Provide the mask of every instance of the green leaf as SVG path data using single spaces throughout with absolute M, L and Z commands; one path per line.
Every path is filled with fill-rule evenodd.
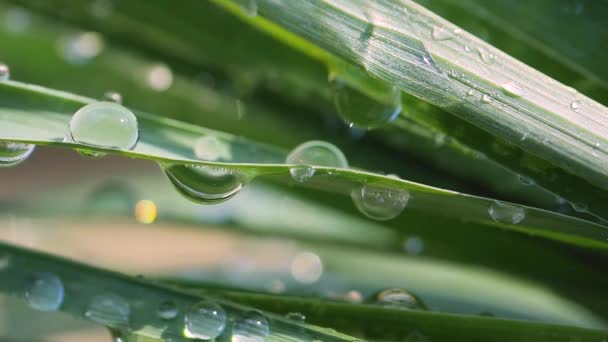
M 62 292 L 58 310 L 76 317 L 82 317 L 87 312 L 91 312 L 93 303 L 98 296 L 106 295 L 110 296 L 125 309 L 119 311 L 108 309 L 103 316 L 92 316 L 91 320 L 109 327 L 152 338 L 171 339 L 175 341 L 190 341 L 183 335 L 184 323 L 184 316 L 193 305 L 202 300 L 210 300 L 221 306 L 230 322 L 226 322 L 227 330 L 234 328 L 234 323 L 253 308 L 211 296 L 196 295 L 139 279 L 100 269 L 44 254 L 0 243 L 0 251 L 4 265 L 0 271 L 3 280 L 0 284 L 0 291 L 18 297 L 24 297 L 28 286 L 38 277 L 51 274 L 60 280 Z M 301 326 L 279 316 L 268 313 L 263 314 L 270 324 L 270 332 L 267 341 L 296 341 L 312 339 L 319 339 L 325 341 L 353 341 L 357 339 L 336 332 L 310 325 Z M 172 301 L 179 310 L 178 316 L 171 320 L 163 320 L 157 314 L 159 305 L 165 301 Z M 52 290 L 36 294 L 43 300 L 55 301 L 59 297 Z M 30 294 L 30 303 L 39 298 L 32 299 Z
M 286 153 L 267 145 L 254 145 L 249 141 L 232 136 L 140 112 L 137 113 L 139 125 L 139 142 L 132 151 L 88 146 L 65 140 L 69 119 L 82 106 L 92 100 L 65 93 L 11 81 L 0 83 L 0 116 L 5 123 L 0 129 L 0 140 L 26 142 L 43 145 L 62 146 L 100 152 L 113 153 L 138 158 L 155 160 L 166 165 L 173 163 L 219 167 L 238 172 L 245 182 L 258 176 L 277 174 L 286 178 L 294 165 L 283 164 Z M 369 193 L 385 194 L 390 197 L 404 197 L 408 210 L 446 217 L 459 218 L 464 211 L 468 213 L 467 220 L 481 223 L 494 227 L 529 233 L 578 245 L 605 249 L 606 228 L 592 223 L 533 208 L 528 208 L 423 185 L 408 181 L 361 171 L 323 167 L 315 167 L 315 177 L 306 186 L 315 189 L 352 196 L 355 192 L 365 194 L 363 186 L 369 185 Z M 230 157 L 219 162 L 197 160 L 194 151 L 194 147 L 199 137 L 208 135 L 215 136 L 230 152 Z M 366 204 L 365 199 L 354 200 L 356 205 Z

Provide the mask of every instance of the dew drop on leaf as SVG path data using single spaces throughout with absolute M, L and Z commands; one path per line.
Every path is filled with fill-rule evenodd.
M 350 126 L 355 126 L 360 128 L 371 129 L 381 127 L 391 122 L 397 118 L 401 112 L 402 108 L 401 101 L 401 93 L 398 88 L 388 85 L 383 86 L 381 99 L 372 98 L 360 91 L 349 86 L 339 79 L 331 80 L 334 95 L 333 96 L 337 111 L 341 118 Z
M 312 140 L 301 144 L 294 148 L 288 155 L 286 159 L 286 164 L 299 164 L 319 166 L 329 167 L 344 168 L 348 168 L 348 163 L 346 158 L 339 148 L 327 142 L 315 140 Z
M 514 82 L 508 82 L 502 85 L 502 91 L 507 95 L 515 98 L 520 97 L 524 95 L 524 91 L 523 89 L 518 83 Z
M 106 91 L 108 92 L 104 93 L 103 100 L 106 101 L 115 103 L 120 104 L 122 104 L 123 100 L 123 98 L 121 94 L 115 91 Z
M 57 275 L 50 273 L 40 273 L 35 275 L 27 282 L 25 293 L 25 298 L 28 304 L 34 309 L 42 311 L 55 311 L 59 309 L 63 302 L 64 298 L 64 287 L 62 281 Z
M 306 165 L 297 165 L 295 166 L 290 168 L 289 171 L 290 175 L 292 179 L 299 183 L 304 183 L 313 177 L 315 173 L 315 169 L 313 167 Z
M 10 79 L 10 69 L 7 64 L 1 63 L 0 64 L 0 81 L 6 81 Z
M 390 288 L 378 292 L 370 297 L 368 301 L 372 304 L 380 305 L 386 307 L 413 310 L 426 310 L 427 308 L 425 304 L 416 296 L 412 293 L 404 289 L 394 288 Z
M 521 175 L 518 176 L 520 183 L 522 183 L 523 185 L 530 186 L 535 184 L 534 180 L 528 177 Z
M 177 306 L 173 301 L 169 300 L 160 303 L 158 307 L 157 312 L 158 317 L 164 320 L 170 320 L 175 318 L 179 314 L 179 310 Z
M 180 193 L 192 201 L 204 204 L 216 204 L 228 200 L 237 194 L 242 188 L 245 182 L 243 177 L 239 172 L 227 169 L 195 165 L 169 164 L 162 167 L 165 173 L 171 182 Z
M 130 110 L 118 104 L 110 102 L 95 102 L 87 105 L 79 109 L 72 117 L 69 124 L 69 128 L 70 138 L 75 142 L 86 145 L 98 147 L 130 150 L 134 148 L 138 141 L 139 135 L 137 118 Z
M 88 304 L 84 316 L 91 320 L 103 324 L 118 327 L 128 327 L 129 325 L 131 311 L 129 302 L 121 296 L 110 292 L 106 292 L 94 296 Z
M 481 100 L 484 103 L 489 103 L 493 102 L 493 98 L 489 95 L 485 94 L 483 94 Z
M 264 315 L 257 311 L 249 311 L 235 321 L 232 328 L 232 342 L 264 342 L 270 331 L 270 327 L 268 321 Z
M 189 338 L 193 338 L 205 340 L 213 339 L 219 336 L 225 329 L 227 318 L 225 311 L 218 304 L 208 301 L 202 301 L 193 305 L 185 315 L 185 324 L 184 335 Z
M 489 214 L 493 220 L 500 223 L 513 224 L 517 224 L 524 220 L 526 216 L 525 208 L 516 205 L 494 200 L 490 205 L 488 209 Z
M 580 109 L 581 107 L 581 102 L 579 101 L 573 101 L 572 103 L 571 101 L 570 108 L 575 111 L 576 111 Z
M 304 323 L 306 319 L 305 315 L 302 314 L 298 312 L 290 312 L 286 314 L 285 317 L 290 320 L 299 323 Z
M 366 216 L 373 219 L 383 221 L 393 219 L 400 215 L 409 202 L 410 194 L 406 189 L 393 189 L 382 185 L 366 184 L 354 188 L 351 193 L 351 197 L 358 210 Z
M 35 145 L 31 144 L 22 143 L 14 142 L 6 142 L 0 141 L 0 167 L 7 167 L 16 165 L 24 161 L 31 155 L 35 148 Z

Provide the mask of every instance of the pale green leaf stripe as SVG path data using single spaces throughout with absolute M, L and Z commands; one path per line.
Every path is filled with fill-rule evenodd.
M 109 271 L 96 268 L 53 256 L 24 249 L 0 242 L 0 256 L 3 262 L 0 272 L 0 292 L 23 298 L 27 285 L 37 274 L 52 273 L 61 279 L 65 292 L 59 311 L 82 318 L 92 298 L 103 293 L 111 293 L 127 300 L 130 306 L 129 326 L 127 330 L 139 335 L 173 341 L 193 341 L 183 335 L 185 314 L 192 305 L 202 300 L 211 300 L 221 305 L 228 317 L 227 331 L 230 331 L 231 322 L 254 308 L 210 296 L 193 294 Z M 327 329 L 309 325 L 303 326 L 276 315 L 264 313 L 270 324 L 270 334 L 266 340 L 279 342 L 292 341 L 308 341 L 312 338 L 327 341 L 353 341 L 358 339 Z M 179 307 L 179 315 L 174 319 L 169 321 L 161 319 L 157 314 L 158 306 L 169 299 Z M 124 329 L 120 324 L 108 322 L 107 326 Z
M 194 164 L 229 168 L 237 171 L 247 178 L 251 179 L 261 175 L 276 174 L 287 176 L 292 165 L 283 164 L 286 152 L 269 145 L 259 144 L 227 134 L 137 111 L 140 134 L 139 142 L 132 151 L 92 147 L 65 140 L 70 117 L 82 106 L 95 100 L 67 93 L 13 81 L 0 82 L 0 119 L 3 123 L 0 127 L 0 141 L 16 141 L 47 145 L 94 150 L 167 163 Z M 404 190 L 409 191 L 412 199 L 408 201 L 407 209 L 429 214 L 460 219 L 463 212 L 468 212 L 468 220 L 494 227 L 529 233 L 578 245 L 603 249 L 607 247 L 608 229 L 604 226 L 574 218 L 530 207 L 522 207 L 525 212 L 525 219 L 517 224 L 509 224 L 502 220 L 494 220 L 488 211 L 494 200 L 433 187 L 413 182 L 375 174 L 359 170 L 316 167 L 314 181 L 307 182 L 305 186 L 349 196 L 353 189 L 367 183 L 397 191 Z M 194 154 L 194 147 L 198 139 L 206 135 L 216 136 L 230 146 L 231 158 L 220 162 L 199 160 Z M 399 229 L 408 218 L 401 217 L 392 225 Z
M 346 61 L 361 66 L 370 74 L 393 84 L 401 89 L 471 122 L 488 131 L 546 159 L 604 189 L 608 189 L 608 109 L 600 104 L 538 72 L 462 30 L 409 0 L 313 0 L 291 1 L 257 0 L 259 17 L 251 19 L 255 24 L 313 56 L 330 64 L 339 62 L 331 53 Z M 523 92 L 520 97 L 510 95 L 502 88 L 513 81 Z M 365 88 L 360 76 L 346 74 L 353 86 Z M 228 8 L 239 12 L 239 7 L 229 0 L 213 0 Z M 284 28 L 308 40 L 298 39 L 279 27 Z M 351 69 L 347 72 L 352 74 L 364 72 Z M 310 42 L 324 49 L 314 48 Z

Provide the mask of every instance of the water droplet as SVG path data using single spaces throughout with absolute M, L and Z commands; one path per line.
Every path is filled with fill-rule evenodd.
M 411 236 L 406 239 L 404 243 L 403 247 L 406 253 L 413 255 L 417 255 L 421 254 L 424 248 L 424 243 L 422 239 L 417 236 Z
M 515 205 L 499 201 L 493 201 L 488 209 L 488 212 L 494 221 L 501 223 L 512 224 L 517 224 L 524 220 L 526 215 L 525 208 Z
M 79 109 L 72 117 L 69 124 L 69 128 L 70 138 L 75 142 L 91 146 L 107 148 L 130 150 L 134 148 L 138 141 L 139 135 L 137 118 L 130 110 L 118 104 L 110 102 L 95 102 L 87 105 Z
M 509 82 L 502 85 L 502 89 L 505 94 L 509 96 L 517 98 L 523 96 L 524 92 L 523 88 L 517 83 L 515 82 Z
M 581 102 L 579 101 L 574 101 L 570 104 L 570 108 L 576 111 L 581 108 Z
M 76 64 L 85 64 L 89 62 L 94 58 L 100 54 L 104 47 L 104 43 L 101 35 L 95 32 L 85 32 L 75 35 L 71 35 L 60 39 L 58 46 L 61 54 L 69 63 Z
M 196 141 L 194 148 L 194 153 L 196 157 L 202 160 L 211 161 L 228 161 L 232 159 L 232 155 L 229 144 L 223 141 L 218 137 L 211 135 L 203 136 Z
M 6 81 L 10 79 L 10 69 L 6 64 L 2 63 L 0 63 L 0 81 Z
M 163 64 L 154 64 L 147 69 L 145 79 L 148 86 L 153 90 L 161 92 L 166 90 L 170 88 L 173 82 L 173 74 L 170 68 Z
M 232 330 L 232 342 L 264 342 L 270 331 L 268 320 L 259 312 L 255 311 L 251 311 L 246 313 L 234 323 Z
M 145 224 L 149 224 L 154 223 L 158 215 L 158 210 L 156 205 L 153 201 L 147 200 L 141 200 L 136 203 L 135 208 L 135 217 L 138 222 Z
M 185 324 L 184 335 L 189 338 L 194 338 L 208 340 L 216 338 L 224 331 L 226 324 L 226 313 L 218 304 L 208 301 L 201 301 L 192 306 L 185 316 Z
M 342 168 L 348 168 L 348 163 L 346 158 L 339 148 L 327 142 L 315 140 L 312 140 L 301 144 L 294 148 L 288 155 L 286 159 L 286 163 L 291 164 L 302 164 L 320 166 Z
M 294 321 L 298 323 L 304 323 L 306 319 L 305 315 L 302 314 L 298 312 L 289 312 L 285 317 L 290 320 Z
M 426 310 L 427 308 L 425 304 L 416 296 L 410 292 L 403 289 L 393 288 L 389 289 L 386 289 L 379 292 L 372 296 L 370 302 L 387 307 L 405 309 L 416 310 Z
M 312 167 L 305 165 L 296 165 L 298 166 L 291 167 L 289 170 L 292 179 L 299 183 L 304 183 L 313 177 L 315 173 L 315 169 Z
M 530 186 L 535 184 L 534 180 L 525 176 L 521 175 L 519 175 L 519 180 L 523 185 Z
M 493 98 L 489 95 L 485 94 L 483 94 L 481 100 L 484 103 L 489 103 L 493 102 Z
M 582 212 L 580 213 L 588 212 L 588 206 L 586 203 L 582 202 L 572 202 L 570 203 L 573 209 L 577 212 Z
M 116 327 L 128 327 L 130 319 L 130 305 L 126 299 L 114 293 L 100 293 L 102 294 L 95 295 L 88 304 L 84 316 L 91 320 L 99 323 Z
M 246 16 L 251 17 L 255 17 L 257 14 L 258 9 L 256 0 L 235 0 L 235 2 L 239 5 Z
M 119 93 L 115 91 L 109 91 L 105 93 L 104 92 L 103 100 L 106 101 L 115 103 L 120 104 L 122 104 L 123 100 L 122 95 Z
M 163 302 L 159 304 L 157 311 L 157 313 L 158 317 L 164 320 L 170 320 L 175 318 L 179 314 L 179 310 L 176 304 L 172 301 L 168 300 Z
M 58 276 L 50 273 L 41 273 L 33 276 L 28 282 L 25 293 L 25 299 L 32 308 L 42 311 L 55 311 L 59 309 L 64 299 L 64 287 L 62 282 Z
M 322 261 L 318 255 L 314 253 L 310 252 L 301 252 L 296 255 L 293 259 L 291 263 L 291 274 L 294 279 L 300 283 L 311 284 L 319 280 L 323 272 L 323 265 Z
M 432 38 L 435 40 L 447 40 L 453 38 L 445 27 L 435 26 L 432 29 Z
M 401 101 L 401 92 L 398 88 L 386 85 L 382 93 L 382 100 L 378 100 L 370 97 L 354 88 L 350 87 L 340 80 L 336 79 L 331 82 L 334 90 L 334 100 L 338 113 L 345 122 L 349 125 L 353 125 L 361 128 L 370 129 L 381 127 L 394 120 L 398 117 L 402 110 Z
M 27 159 L 31 155 L 35 148 L 35 145 L 31 144 L 12 142 L 6 142 L 0 141 L 0 167 L 5 167 L 17 165 Z
M 351 197 L 358 210 L 368 217 L 377 220 L 383 221 L 392 219 L 400 215 L 407 205 L 410 198 L 410 193 L 404 189 L 392 189 L 381 185 L 369 184 L 357 187 L 351 192 Z
M 473 96 L 475 94 L 475 90 L 471 88 L 471 89 L 468 90 L 466 94 L 468 96 Z
M 227 169 L 195 165 L 188 165 L 175 164 L 162 167 L 166 175 L 178 191 L 187 198 L 195 202 L 206 204 L 213 204 L 225 201 L 236 195 L 242 188 L 245 182 L 241 174 L 235 171 Z
M 5 20 L 5 26 L 7 31 L 13 33 L 22 33 L 26 31 L 30 26 L 31 21 L 31 17 L 30 13 L 26 10 L 22 8 L 16 7 L 11 7 L 6 11 Z

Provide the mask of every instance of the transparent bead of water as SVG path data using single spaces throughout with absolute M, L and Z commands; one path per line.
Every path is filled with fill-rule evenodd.
M 522 183 L 523 185 L 530 186 L 535 184 L 534 180 L 528 177 L 521 175 L 518 176 L 520 183 Z
M 26 287 L 25 298 L 28 304 L 33 308 L 42 311 L 55 311 L 59 309 L 63 302 L 64 298 L 64 287 L 62 281 L 57 275 L 50 273 L 40 273 L 33 276 L 28 283 Z
M 517 83 L 515 82 L 508 82 L 504 84 L 503 83 L 502 88 L 503 92 L 507 95 L 515 98 L 523 96 L 524 92 L 523 88 Z
M 115 103 L 120 104 L 122 104 L 123 100 L 123 98 L 121 94 L 115 91 L 106 91 L 108 92 L 104 93 L 103 100 L 106 101 Z
M 164 320 L 170 320 L 176 318 L 179 313 L 179 309 L 176 304 L 172 301 L 168 300 L 169 301 L 164 301 L 160 303 L 158 307 L 157 312 L 158 317 Z
M 228 161 L 232 159 L 232 155 L 231 150 L 229 144 L 223 141 L 219 138 L 215 136 L 211 135 L 207 135 L 197 139 L 197 140 L 194 146 L 194 153 L 197 158 L 202 160 L 211 161 Z
M 299 164 L 319 166 L 329 167 L 344 168 L 348 168 L 348 161 L 340 149 L 334 145 L 327 142 L 317 140 L 313 140 L 301 144 L 295 147 L 288 155 L 286 159 L 286 164 Z
M 574 101 L 570 104 L 570 108 L 575 111 L 579 110 L 581 107 L 581 102 L 579 101 Z
M 305 315 L 302 314 L 298 312 L 290 312 L 284 316 L 286 317 L 286 318 L 295 322 L 300 323 L 304 323 L 306 319 Z
M 205 340 L 215 339 L 217 337 L 224 331 L 227 321 L 227 317 L 225 311 L 218 304 L 208 301 L 202 301 L 193 305 L 185 315 L 185 326 L 184 335 L 189 338 L 193 338 Z
M 485 94 L 483 94 L 481 100 L 484 103 L 489 103 L 493 102 L 493 98 L 489 95 Z
M 289 171 L 290 175 L 292 179 L 299 183 L 304 183 L 313 177 L 315 173 L 315 169 L 313 167 L 305 165 L 297 165 L 295 166 L 290 168 Z
M 96 295 L 89 301 L 84 314 L 88 319 L 106 325 L 117 327 L 129 327 L 131 311 L 129 302 L 123 297 L 113 293 L 107 292 Z
M 10 69 L 7 64 L 1 63 L 0 64 L 0 81 L 6 81 L 10 79 Z
M 0 167 L 7 167 L 16 165 L 22 162 L 28 158 L 33 152 L 36 146 L 32 144 L 13 142 L 0 141 Z
M 232 329 L 232 342 L 264 342 L 270 331 L 270 327 L 268 321 L 264 315 L 256 311 L 251 311 L 246 313 L 236 321 L 234 323 Z
M 195 202 L 203 204 L 216 204 L 227 200 L 235 196 L 242 188 L 245 183 L 244 178 L 239 172 L 227 169 L 195 165 L 174 164 L 162 166 L 165 173 L 178 192 L 187 198 Z
M 393 189 L 386 186 L 373 184 L 366 184 L 352 189 L 351 197 L 357 209 L 367 217 L 377 220 L 384 221 L 393 219 L 400 215 L 409 202 L 410 194 L 406 189 Z
M 388 85 L 382 90 L 381 99 L 372 98 L 357 89 L 350 87 L 340 80 L 333 80 L 332 85 L 334 92 L 334 102 L 339 115 L 350 126 L 356 126 L 360 128 L 371 129 L 381 127 L 393 121 L 398 117 L 402 110 L 401 97 L 401 92 L 398 88 Z
M 513 224 L 517 224 L 524 220 L 526 216 L 525 208 L 515 205 L 498 201 L 493 201 L 488 209 L 489 214 L 493 220 L 500 223 Z
M 404 289 L 396 288 L 390 288 L 378 292 L 371 296 L 370 300 L 367 301 L 377 305 L 394 308 L 414 310 L 427 310 L 427 308 L 423 301 L 412 293 Z
M 69 125 L 70 138 L 75 142 L 91 146 L 97 147 L 130 150 L 134 148 L 138 141 L 139 135 L 137 118 L 130 110 L 118 104 L 110 102 L 95 102 L 87 105 L 79 109 L 71 118 Z

